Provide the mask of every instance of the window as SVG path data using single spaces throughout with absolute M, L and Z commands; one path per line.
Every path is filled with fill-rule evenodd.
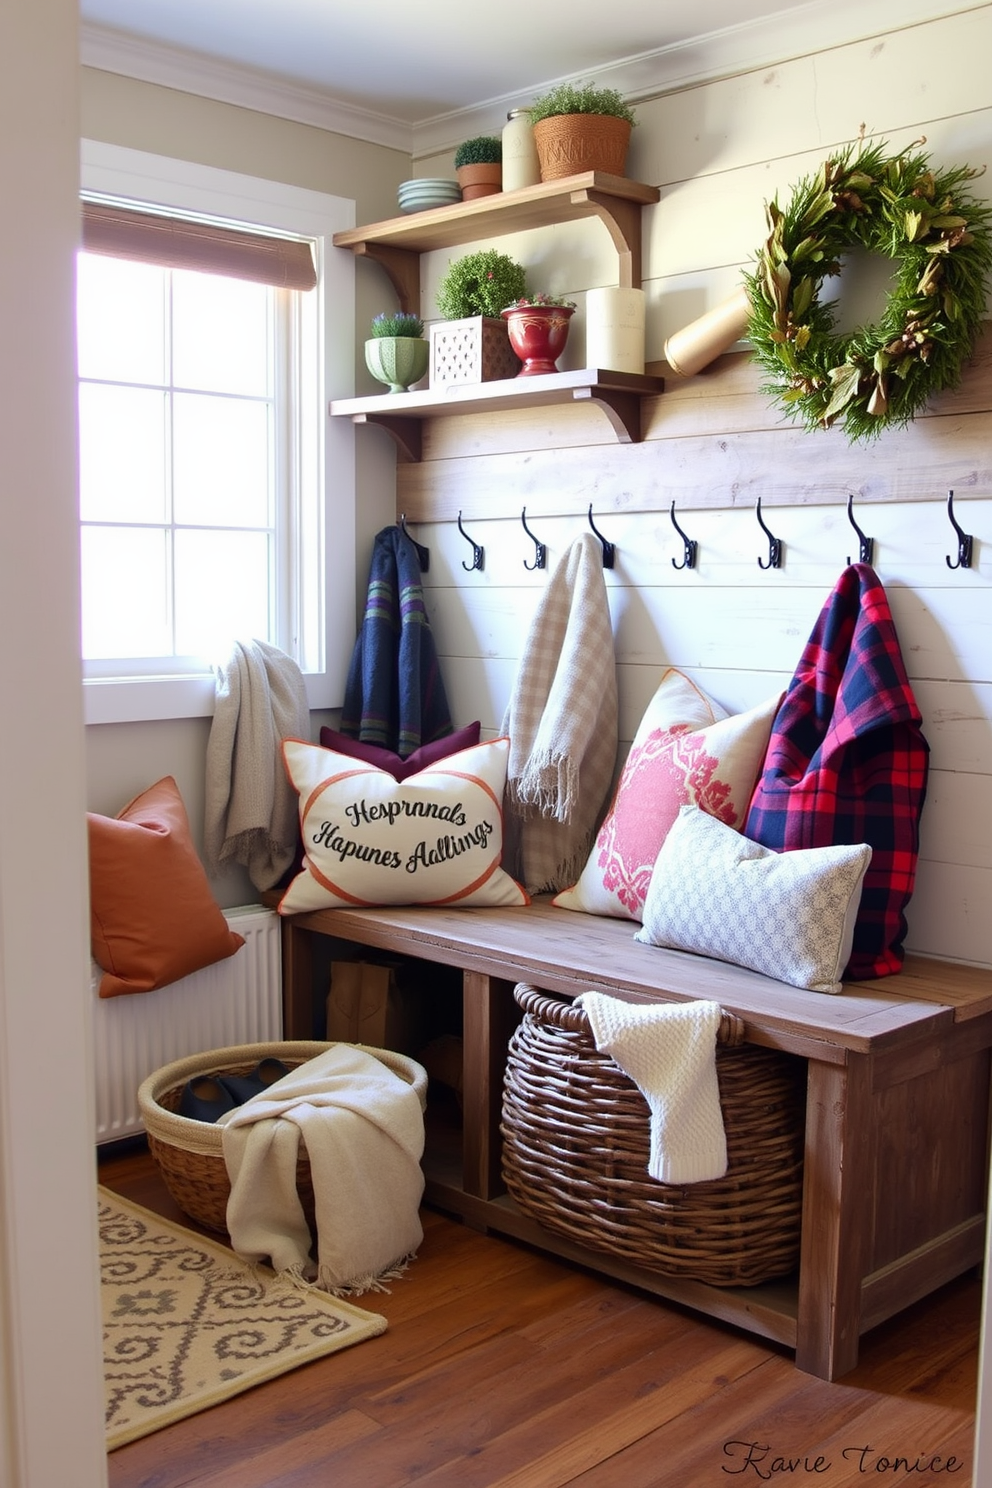
M 124 257 L 86 250 L 79 255 L 78 298 L 82 624 L 87 722 L 209 714 L 215 690 L 211 662 L 225 658 L 232 638 L 267 638 L 300 661 L 313 708 L 339 704 L 354 633 L 354 460 L 350 432 L 331 425 L 326 412 L 329 397 L 349 391 L 355 334 L 351 259 L 330 246 L 330 234 L 353 222 L 353 203 L 107 146 L 84 148 L 83 189 L 87 204 L 87 242 Z M 196 256 L 203 249 L 281 250 L 278 234 L 303 277 L 244 269 L 228 258 L 210 273 Z M 178 260 L 169 247 L 169 213 L 191 225 L 178 231 L 186 245 Z

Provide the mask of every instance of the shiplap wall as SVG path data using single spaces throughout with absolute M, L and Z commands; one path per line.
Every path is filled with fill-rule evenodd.
M 645 443 L 619 447 L 594 408 L 566 408 L 434 421 L 426 430 L 424 463 L 397 467 L 397 506 L 432 552 L 425 586 L 456 723 L 479 717 L 488 736 L 498 731 L 535 604 L 548 574 L 524 568 L 535 552 L 519 521 L 522 506 L 554 565 L 586 524 L 586 508 L 617 547 L 617 568 L 607 574 L 620 686 L 622 753 L 666 664 L 682 667 L 729 709 L 745 708 L 786 686 L 820 608 L 858 542 L 845 514 L 847 493 L 855 492 L 857 520 L 876 541 L 875 566 L 886 587 L 933 755 L 916 892 L 909 908 L 910 948 L 992 967 L 992 401 L 985 348 L 959 394 L 947 396 L 906 431 L 891 431 L 869 446 L 851 448 L 837 431 L 807 435 L 786 424 L 759 394 L 747 354 L 732 356 L 645 407 Z M 983 5 L 948 18 L 641 103 L 627 174 L 661 187 L 661 202 L 643 216 L 649 361 L 661 358 L 665 337 L 729 294 L 762 240 L 765 198 L 782 193 L 865 126 L 895 151 L 922 137 L 934 163 L 992 165 L 992 106 L 986 61 L 992 50 L 992 5 Z M 592 222 L 498 240 L 528 267 L 532 286 L 572 294 L 580 302 L 563 367 L 584 364 L 582 297 L 586 288 L 616 281 L 615 261 L 604 228 Z M 951 571 L 957 543 L 945 511 L 946 492 L 954 487 L 958 520 L 976 538 L 973 568 Z M 781 570 L 760 570 L 769 548 L 752 511 L 759 494 L 768 524 L 786 548 Z M 681 523 L 700 546 L 695 571 L 673 570 L 683 550 L 667 513 L 674 498 Z M 436 280 L 457 249 L 424 258 L 424 304 L 429 317 Z M 454 522 L 459 510 L 472 537 L 486 547 L 484 572 L 464 572 L 472 553 Z M 865 284 L 853 271 L 841 288 L 841 315 L 850 315 Z M 992 199 L 992 173 L 970 188 Z M 420 175 L 444 163 L 418 162 Z

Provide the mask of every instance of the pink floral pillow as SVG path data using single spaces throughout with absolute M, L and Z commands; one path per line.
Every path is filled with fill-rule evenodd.
M 678 669 L 668 668 L 639 725 L 611 805 L 579 880 L 553 900 L 558 907 L 641 921 L 655 859 L 682 806 L 693 803 L 729 827 L 740 830 L 763 762 L 781 693 L 743 714 L 731 716 Z

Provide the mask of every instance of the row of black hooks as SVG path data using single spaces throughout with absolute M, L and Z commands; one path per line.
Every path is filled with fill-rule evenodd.
M 951 569 L 971 568 L 974 537 L 964 532 L 954 515 L 953 491 L 948 491 L 947 512 L 959 542 L 956 561 L 946 554 L 946 565 Z M 757 520 L 768 541 L 767 557 L 757 557 L 758 566 L 763 570 L 782 568 L 784 556 L 784 542 L 772 533 L 762 515 L 760 496 L 755 507 Z M 698 556 L 698 542 L 687 535 L 676 518 L 676 502 L 671 502 L 670 519 L 683 544 L 682 561 L 671 560 L 674 569 L 695 569 Z M 850 493 L 847 504 L 848 519 L 859 540 L 858 562 L 870 565 L 874 562 L 875 540 L 863 531 L 854 517 L 854 496 Z M 535 549 L 533 561 L 524 560 L 524 567 L 530 571 L 546 569 L 549 550 L 528 525 L 525 506 L 521 513 L 521 522 Z M 462 567 L 468 572 L 484 570 L 485 549 L 465 531 L 460 510 L 457 519 L 458 530 L 472 548 L 472 562 L 463 562 Z M 597 527 L 593 519 L 593 507 L 590 503 L 587 516 L 590 528 L 602 544 L 602 560 L 604 569 L 614 569 L 616 548 Z M 405 516 L 400 516 L 399 523 L 404 533 L 416 547 L 422 572 L 429 570 L 429 550 L 414 539 L 407 529 Z M 848 554 L 847 563 L 851 564 L 855 560 Z
M 954 562 L 948 554 L 944 556 L 949 569 L 970 568 L 972 564 L 973 546 L 973 536 L 964 532 L 954 515 L 953 502 L 954 492 L 950 490 L 947 499 L 947 513 L 958 540 L 957 558 Z M 781 540 L 772 534 L 761 514 L 761 501 L 759 496 L 756 506 L 757 519 L 769 542 L 768 556 L 764 559 L 758 558 L 758 564 L 761 569 L 780 568 L 783 560 L 784 546 Z M 855 519 L 853 508 L 853 494 L 849 494 L 847 505 L 848 520 L 859 539 L 859 551 L 858 562 L 869 565 L 874 563 L 875 540 L 864 532 Z M 671 561 L 676 568 L 691 567 L 695 565 L 696 545 L 688 540 L 675 521 L 673 501 L 671 509 L 671 518 L 686 545 L 686 557 L 682 564 Z M 850 564 L 854 561 L 849 554 L 846 561 Z
M 547 545 L 537 537 L 528 525 L 526 517 L 526 506 L 521 510 L 521 522 L 524 530 L 534 545 L 534 556 L 533 561 L 524 560 L 524 567 L 530 571 L 547 569 L 548 551 Z M 474 540 L 464 528 L 461 511 L 459 511 L 457 521 L 459 531 L 472 548 L 472 563 L 463 561 L 462 566 L 466 571 L 482 571 L 484 567 L 484 548 Z M 602 549 L 602 564 L 605 569 L 612 569 L 615 563 L 616 547 L 599 531 L 593 519 L 593 507 L 591 503 L 588 509 L 588 522 L 592 531 L 600 541 Z

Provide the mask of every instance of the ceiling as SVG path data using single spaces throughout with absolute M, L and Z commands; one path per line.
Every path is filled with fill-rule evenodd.
M 610 81 L 600 74 L 619 63 L 680 47 L 704 37 L 739 31 L 762 19 L 787 12 L 822 10 L 822 0 L 610 0 L 571 0 L 566 6 L 542 0 L 499 0 L 492 12 L 462 0 L 177 0 L 80 0 L 82 23 L 122 37 L 179 48 L 206 58 L 261 71 L 412 126 L 495 99 L 503 99 L 566 77 Z

